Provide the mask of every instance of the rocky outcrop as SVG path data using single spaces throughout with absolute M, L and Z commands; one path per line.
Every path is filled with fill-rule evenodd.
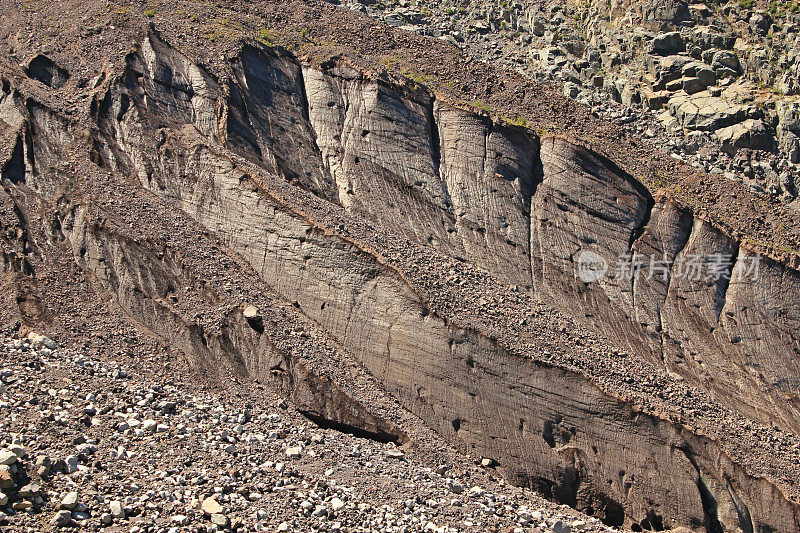
M 543 180 L 532 203 L 532 260 L 535 289 L 567 313 L 594 326 L 652 360 L 715 395 L 723 403 L 767 424 L 780 420 L 789 429 L 800 424 L 797 399 L 799 369 L 795 357 L 797 340 L 791 332 L 796 331 L 798 316 L 792 299 L 772 291 L 777 287 L 786 296 L 800 289 L 800 278 L 794 270 L 745 250 L 715 227 L 668 200 L 655 200 L 632 178 L 608 162 L 564 140 L 550 139 L 542 146 Z M 601 259 L 605 269 L 597 279 L 581 280 L 582 255 Z M 750 325 L 757 321 L 759 332 Z
M 682 1 L 638 1 L 609 3 L 604 1 L 570 2 L 468 2 L 458 10 L 433 2 L 420 2 L 426 8 L 417 10 L 418 18 L 407 20 L 403 28 L 451 42 L 474 56 L 491 63 L 499 61 L 534 78 L 545 78 L 563 86 L 564 94 L 638 133 L 661 138 L 676 157 L 690 160 L 696 167 L 730 179 L 743 181 L 757 191 L 794 204 L 800 171 L 793 135 L 785 141 L 778 108 L 790 103 L 798 88 L 798 47 L 796 29 L 800 21 L 797 6 L 790 2 L 775 2 L 760 6 L 745 2 L 709 5 Z M 366 5 L 356 0 L 344 1 L 350 7 L 386 21 L 408 8 L 394 1 Z M 748 171 L 737 164 L 743 157 L 759 162 Z M 658 114 L 672 98 L 668 116 Z M 748 93 L 746 101 L 731 93 Z
M 800 428 L 779 387 L 757 395 L 754 384 L 739 384 L 752 404 L 740 409 L 728 387 L 742 377 L 734 345 L 771 361 L 763 377 L 798 375 L 777 339 L 793 326 L 794 314 L 778 297 L 792 293 L 793 271 L 775 263 L 767 285 L 684 282 L 673 270 L 680 254 L 736 251 L 740 245 L 681 207 L 658 199 L 612 162 L 570 140 L 538 135 L 459 109 L 419 89 L 370 78 L 342 62 L 319 70 L 255 43 L 245 43 L 234 59 L 229 80 L 218 80 L 152 33 L 97 92 L 90 111 L 91 129 L 81 140 L 69 120 L 33 100 L 17 110 L 26 123 L 31 149 L 23 155 L 24 179 L 11 186 L 44 199 L 43 209 L 58 215 L 51 228 L 81 267 L 137 321 L 191 357 L 196 364 L 268 381 L 299 403 L 313 418 L 384 440 L 403 440 L 397 428 L 362 397 L 349 373 L 362 367 L 407 409 L 466 451 L 493 459 L 506 477 L 601 518 L 608 524 L 643 529 L 796 530 L 800 510 L 771 478 L 755 475 L 728 454 L 725 442 L 683 424 L 678 416 L 649 410 L 598 385 L 598 377 L 570 366 L 537 360 L 509 347 L 508 342 L 432 307 L 424 286 L 408 275 L 416 265 L 409 259 L 391 259 L 303 206 L 319 200 L 333 216 L 356 217 L 411 243 L 434 258 L 456 257 L 489 273 L 490 285 L 511 284 L 599 329 L 618 342 L 712 394 L 721 403 L 756 418 L 778 415 L 786 428 Z M 625 254 L 652 250 L 669 257 L 666 279 L 603 278 L 592 285 L 579 279 L 578 254 L 588 250 L 608 263 Z M 246 317 L 230 293 L 245 284 L 256 301 Z M 278 193 L 277 180 L 297 185 L 290 197 Z M 727 274 L 745 268 L 741 250 Z M 756 338 L 747 337 L 769 322 L 776 328 Z M 73 158 L 79 169 L 64 168 L 59 162 Z M 561 332 L 566 349 L 581 349 Z
M 230 104 L 227 108 L 227 121 L 225 125 L 225 141 L 227 146 L 248 158 L 259 162 L 263 167 L 305 187 L 326 198 L 336 198 L 336 185 L 327 169 L 321 165 L 318 146 L 315 142 L 308 115 L 288 115 L 283 110 L 290 108 L 306 108 L 306 93 L 299 64 L 288 57 L 267 55 L 264 50 L 253 46 L 245 46 L 240 52 L 233 73 L 233 79 L 229 89 L 231 96 Z
M 734 155 L 739 148 L 747 148 L 755 150 L 770 150 L 773 145 L 773 139 L 763 121 L 755 119 L 748 119 L 740 123 L 726 127 L 715 132 L 715 135 L 721 143 L 721 149 L 727 153 Z
M 41 164 L 34 173 L 39 179 L 29 179 L 19 184 L 19 194 L 30 195 L 29 187 L 34 186 L 37 193 L 59 205 L 52 222 L 51 239 L 65 242 L 77 264 L 91 274 L 95 282 L 112 296 L 124 311 L 142 325 L 191 358 L 194 366 L 213 380 L 221 378 L 228 372 L 238 376 L 251 375 L 275 388 L 293 401 L 299 410 L 317 423 L 381 441 L 402 442 L 406 437 L 395 423 L 376 414 L 353 397 L 353 390 L 333 381 L 329 374 L 314 367 L 312 360 L 297 356 L 297 338 L 291 341 L 295 349 L 290 349 L 278 326 L 288 320 L 269 302 L 270 288 L 260 286 L 260 298 L 267 298 L 261 307 L 266 315 L 248 319 L 234 300 L 208 283 L 192 264 L 193 252 L 186 250 L 166 252 L 155 247 L 150 240 L 135 239 L 114 225 L 102 222 L 112 213 L 103 213 L 99 197 L 89 202 L 68 192 L 78 185 L 66 176 L 51 172 Z M 195 295 L 202 295 L 200 302 L 212 305 L 210 313 L 216 316 L 216 327 L 210 328 L 197 320 L 201 306 Z M 31 115 L 31 126 L 35 136 L 47 130 L 63 139 L 66 133 L 52 123 L 40 123 Z M 234 262 L 215 266 L 231 276 L 247 277 Z M 31 157 L 38 161 L 46 161 L 47 155 L 34 150 Z M 179 227 L 181 222 L 173 219 L 163 229 Z M 112 176 L 106 184 L 109 188 L 116 185 Z M 298 327 L 298 318 L 293 317 L 293 326 Z M 207 250 L 201 257 L 211 257 Z M 135 201 L 135 192 L 128 202 Z
M 310 120 L 323 158 L 338 186 L 340 203 L 348 210 L 394 227 L 398 232 L 474 263 L 513 283 L 529 285 L 527 230 L 531 194 L 535 185 L 536 141 L 522 130 L 494 124 L 489 120 L 433 100 L 427 93 L 405 95 L 379 82 L 365 80 L 357 72 L 341 67 L 327 72 L 305 67 L 304 72 Z M 492 195 L 483 194 L 487 183 L 491 184 Z
M 754 112 L 746 106 L 739 105 L 733 106 L 726 102 L 707 93 L 700 93 L 689 95 L 682 93 L 677 93 L 668 101 L 668 107 L 673 115 L 677 118 L 684 127 L 694 130 L 714 131 L 738 124 Z

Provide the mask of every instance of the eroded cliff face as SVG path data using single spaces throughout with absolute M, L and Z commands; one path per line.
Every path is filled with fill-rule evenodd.
M 76 261 L 133 318 L 207 368 L 220 367 L 269 382 L 294 400 L 314 420 L 383 440 L 404 441 L 401 425 L 356 391 L 358 379 L 376 378 L 388 393 L 437 432 L 475 454 L 493 458 L 509 479 L 602 518 L 607 524 L 657 530 L 673 527 L 712 531 L 799 531 L 800 509 L 776 484 L 732 460 L 720 443 L 667 417 L 645 412 L 606 391 L 576 369 L 535 360 L 515 352 L 480 329 L 460 326 L 431 308 L 422 289 L 404 275 L 404 268 L 303 209 L 301 189 L 296 200 L 279 194 L 269 186 L 276 176 L 312 193 L 335 209 L 366 219 L 398 235 L 474 265 L 593 326 L 615 342 L 713 394 L 722 404 L 760 421 L 778 417 L 789 430 L 800 427 L 786 395 L 793 390 L 796 308 L 783 301 L 797 289 L 795 271 L 767 261 L 757 282 L 693 283 L 672 273 L 666 278 L 607 278 L 587 284 L 576 275 L 578 253 L 589 250 L 611 262 L 631 251 L 665 256 L 670 272 L 681 254 L 738 252 L 732 270 L 743 269 L 746 252 L 716 229 L 667 200 L 654 200 L 646 189 L 612 163 L 569 140 L 539 137 L 442 103 L 424 91 L 369 78 L 343 63 L 320 70 L 251 42 L 231 63 L 231 78 L 220 82 L 152 33 L 95 94 L 88 132 L 35 102 L 15 100 L 9 87 L 0 105 L 20 129 L 21 148 L 12 150 L 3 178 L 14 194 L 41 197 L 43 209 L 52 210 L 51 240 L 61 240 Z M 198 242 L 171 248 L 130 236 L 126 202 L 157 232 L 194 231 Z M 261 314 L 245 318 L 215 272 L 249 286 Z M 370 375 L 338 373 L 331 368 L 349 358 Z M 62 167 L 72 151 L 88 146 L 79 170 Z M 104 184 L 130 188 L 128 199 L 106 199 Z M 293 320 L 304 323 L 308 335 L 286 336 L 284 326 Z M 782 374 L 784 380 L 758 395 L 756 390 Z M 332 346 L 324 353 L 312 345 L 322 337 Z
M 642 185 L 611 162 L 567 139 L 538 137 L 416 94 L 402 95 L 343 67 L 324 72 L 306 66 L 304 73 L 310 123 L 325 164 L 338 185 L 340 203 L 347 209 L 389 226 L 404 235 L 484 268 L 501 281 L 525 287 L 534 285 L 543 300 L 598 330 L 607 337 L 709 391 L 724 404 L 768 425 L 777 419 L 786 429 L 798 429 L 796 303 L 797 271 L 767 259 L 757 259 L 714 226 L 666 198 L 656 201 Z M 581 252 L 596 252 L 608 262 L 609 274 L 593 284 L 580 281 L 577 269 Z M 717 256 L 731 259 L 718 267 L 719 279 L 708 280 L 706 264 Z M 636 272 L 617 280 L 625 259 L 643 263 Z M 702 263 L 698 275 L 681 271 L 691 260 Z
M 538 143 L 535 138 L 519 129 L 496 125 L 487 119 L 440 102 L 421 90 L 400 91 L 379 81 L 370 80 L 346 66 L 323 71 L 307 67 L 303 70 L 310 122 L 324 162 L 337 184 L 339 201 L 346 209 L 382 223 L 411 238 L 486 268 L 504 280 L 525 286 L 530 284 L 527 236 L 531 195 L 535 187 Z M 492 182 L 490 194 L 486 194 L 486 182 Z
M 797 378 L 797 306 L 798 274 L 794 269 L 747 251 L 716 227 L 665 197 L 655 201 L 635 180 L 607 162 L 559 139 L 546 140 L 542 150 L 544 180 L 532 205 L 532 263 L 536 290 L 560 309 L 596 327 L 606 335 L 714 395 L 720 402 L 766 424 L 777 423 L 793 430 L 798 427 Z M 583 282 L 577 272 L 581 253 L 594 252 L 608 263 L 608 273 L 595 282 Z

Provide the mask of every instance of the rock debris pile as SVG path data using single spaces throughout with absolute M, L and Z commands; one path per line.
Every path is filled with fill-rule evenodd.
M 246 403 L 232 395 L 197 392 L 186 386 L 180 376 L 162 375 L 150 367 L 142 371 L 108 360 L 94 359 L 60 347 L 47 337 L 32 333 L 23 339 L 2 336 L 0 347 L 0 526 L 5 531 L 29 531 L 49 528 L 142 532 L 221 531 L 486 531 L 492 529 L 553 532 L 612 531 L 597 520 L 546 502 L 535 494 L 503 484 L 484 467 L 466 462 L 430 465 L 396 447 L 317 427 L 275 397 L 268 406 Z

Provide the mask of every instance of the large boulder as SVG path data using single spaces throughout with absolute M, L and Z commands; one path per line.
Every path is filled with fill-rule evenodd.
M 744 120 L 753 112 L 749 106 L 735 104 L 726 99 L 713 96 L 708 91 L 703 91 L 696 94 L 690 95 L 683 91 L 674 94 L 667 103 L 667 107 L 672 115 L 674 115 L 681 125 L 687 129 L 705 131 L 713 131 L 733 125 Z
M 682 73 L 685 66 L 693 62 L 693 58 L 682 55 L 673 55 L 662 57 L 655 55 L 649 55 L 646 60 L 647 64 L 648 73 L 655 81 L 653 89 L 657 91 L 664 89 L 669 82 L 680 79 L 683 75 Z
M 716 82 L 716 75 L 711 67 L 710 67 L 704 63 L 697 61 L 693 61 L 693 62 L 686 64 L 682 69 L 681 73 L 683 77 L 695 77 L 699 79 L 704 88 L 714 85 Z
M 704 84 L 700 78 L 694 77 L 684 77 L 679 80 L 681 83 L 681 87 L 686 93 L 691 95 L 702 91 L 706 89 L 708 85 Z
M 669 32 L 667 33 L 663 33 L 655 37 L 651 44 L 651 50 L 654 54 L 671 55 L 684 51 L 685 47 L 683 39 L 679 32 Z
M 768 35 L 767 34 L 772 25 L 772 21 L 768 14 L 762 13 L 755 13 L 750 17 L 749 22 L 750 28 L 752 32 L 762 36 Z
M 654 110 L 661 110 L 670 98 L 670 93 L 664 90 L 660 91 L 653 91 L 645 88 L 642 92 L 644 102 L 649 109 Z
M 774 142 L 772 137 L 763 121 L 756 119 L 747 119 L 742 122 L 720 129 L 714 132 L 714 136 L 720 141 L 722 150 L 731 155 L 741 148 L 747 148 L 757 150 L 771 150 Z
M 681 22 L 691 20 L 691 15 L 687 2 L 680 0 L 651 0 L 648 4 L 643 7 L 642 14 L 643 22 L 646 27 L 652 30 L 663 31 L 677 27 Z
M 719 74 L 729 71 L 737 75 L 742 73 L 741 66 L 738 56 L 735 52 L 727 50 L 720 50 L 714 54 L 711 65 L 714 70 Z

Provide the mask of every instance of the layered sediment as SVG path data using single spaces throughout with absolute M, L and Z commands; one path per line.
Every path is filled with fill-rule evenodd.
M 316 422 L 384 441 L 410 442 L 406 423 L 412 415 L 467 452 L 492 459 L 507 478 L 617 526 L 656 530 L 681 527 L 711 531 L 797 531 L 800 517 L 796 483 L 797 433 L 797 271 L 785 263 L 757 255 L 744 243 L 666 194 L 652 192 L 621 166 L 575 138 L 538 133 L 465 110 L 420 86 L 375 77 L 342 58 L 319 66 L 249 39 L 238 44 L 224 77 L 212 73 L 153 29 L 91 85 L 79 119 L 58 105 L 47 90 L 7 67 L 0 104 L 3 137 L 4 269 L 47 293 L 48 281 L 36 278 L 37 265 L 53 260 L 48 247 L 68 253 L 98 299 L 113 298 L 131 320 L 183 353 L 204 373 L 226 372 L 273 385 Z M 688 277 L 682 270 L 689 257 L 730 257 L 713 276 Z M 659 259 L 659 276 L 616 271 L 622 257 Z M 596 282 L 580 279 L 580 256 L 589 252 L 611 266 Z M 42 314 L 18 314 L 29 322 Z

